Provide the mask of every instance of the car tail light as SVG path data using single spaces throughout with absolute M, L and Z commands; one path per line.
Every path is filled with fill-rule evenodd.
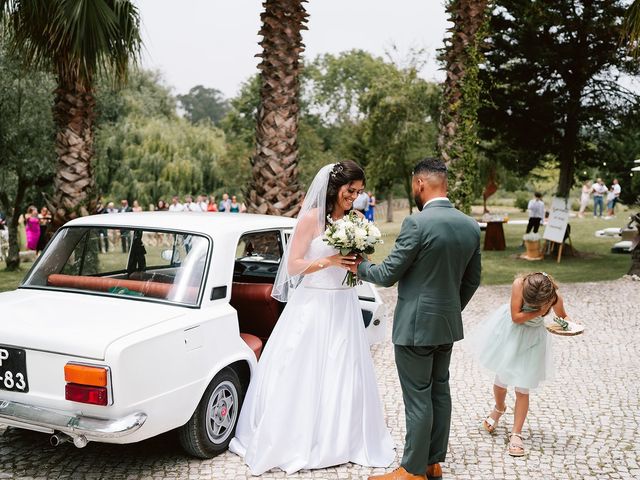
M 64 374 L 66 383 L 65 390 L 65 399 L 76 402 L 105 406 L 110 404 L 109 368 L 102 366 L 95 366 L 72 363 L 67 363 L 64 368 Z
M 100 387 L 80 385 L 72 383 L 68 383 L 65 387 L 65 399 L 77 402 L 106 406 L 108 403 L 108 393 L 106 387 Z
M 104 367 L 84 366 L 86 365 L 72 364 L 70 363 L 65 365 L 64 369 L 66 382 L 92 386 L 107 387 L 108 369 Z

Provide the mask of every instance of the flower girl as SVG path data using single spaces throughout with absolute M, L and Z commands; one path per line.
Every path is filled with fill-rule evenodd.
M 504 304 L 478 326 L 477 330 L 468 337 L 470 346 L 480 364 L 496 373 L 493 389 L 496 406 L 482 424 L 487 432 L 494 433 L 500 418 L 505 412 L 505 400 L 508 386 L 515 387 L 516 401 L 514 411 L 514 420 L 507 452 L 512 456 L 523 456 L 525 452 L 521 432 L 529 408 L 529 390 L 538 386 L 541 381 L 550 378 L 552 372 L 550 340 L 542 318 L 553 309 L 556 315 L 564 319 L 567 315 L 557 285 L 551 276 L 543 272 L 529 274 L 516 278 L 512 285 L 511 300 L 509 304 Z

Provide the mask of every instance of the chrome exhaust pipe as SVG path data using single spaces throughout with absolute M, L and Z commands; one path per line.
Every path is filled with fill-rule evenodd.
M 80 448 L 84 448 L 88 443 L 87 439 L 84 435 L 80 435 L 73 438 L 73 443 L 75 447 Z
M 68 442 L 72 440 L 70 436 L 67 435 L 62 433 L 57 433 L 59 434 L 55 434 L 50 437 L 50 443 L 53 447 L 57 447 L 63 443 Z
M 87 438 L 83 435 L 69 435 L 61 432 L 56 434 L 55 434 L 50 437 L 50 444 L 55 447 L 56 447 L 66 442 L 72 442 L 76 448 L 82 448 L 86 446 L 88 442 Z

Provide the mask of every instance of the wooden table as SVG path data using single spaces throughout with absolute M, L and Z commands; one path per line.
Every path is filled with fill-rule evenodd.
M 506 249 L 506 243 L 504 233 L 503 225 L 503 221 L 488 221 L 485 233 L 484 250 L 486 251 L 493 250 L 498 251 L 502 251 Z

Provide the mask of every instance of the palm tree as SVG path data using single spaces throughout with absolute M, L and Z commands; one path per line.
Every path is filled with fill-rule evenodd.
M 308 15 L 303 6 L 304 0 L 266 0 L 263 4 L 265 10 L 261 15 L 262 27 L 259 33 L 264 39 L 260 42 L 263 52 L 257 56 L 262 58 L 259 68 L 262 82 L 260 94 L 261 102 L 257 113 L 256 150 L 252 160 L 252 176 L 247 197 L 248 209 L 253 212 L 294 217 L 298 213 L 303 195 L 298 179 L 298 145 L 297 141 L 299 106 L 299 76 L 301 68 L 300 56 L 304 49 L 301 33 L 305 26 Z
M 111 73 L 116 83 L 125 82 L 130 62 L 138 59 L 141 47 L 139 14 L 137 9 L 130 0 L 0 0 L 0 13 L 12 51 L 20 55 L 26 65 L 51 69 L 56 76 L 57 83 L 52 114 L 56 125 L 55 149 L 57 157 L 52 204 L 54 230 L 70 219 L 92 212 L 94 182 L 92 168 L 95 111 L 94 84 L 96 75 L 102 71 Z
M 477 86 L 478 65 L 480 57 L 481 30 L 486 18 L 488 0 L 447 0 L 446 9 L 453 25 L 449 30 L 451 35 L 445 42 L 442 58 L 446 66 L 446 76 L 443 92 L 443 103 L 440 119 L 440 133 L 438 139 L 438 144 L 443 159 L 451 168 L 450 182 L 452 198 L 458 207 L 466 210 L 470 208 L 473 192 L 473 183 L 477 178 L 477 161 L 475 153 L 477 140 L 477 108 L 479 104 L 479 90 Z
M 634 54 L 638 53 L 640 41 L 640 0 L 634 0 L 627 9 L 623 32 L 628 42 L 629 48 Z

